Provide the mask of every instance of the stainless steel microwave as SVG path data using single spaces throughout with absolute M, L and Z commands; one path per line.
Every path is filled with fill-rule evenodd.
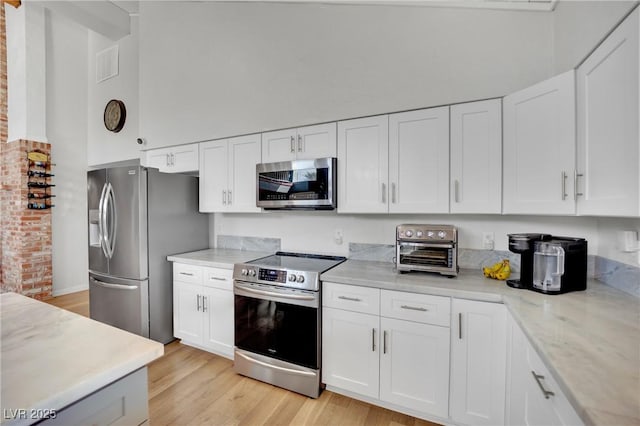
M 294 209 L 331 210 L 337 208 L 337 189 L 336 184 L 337 158 L 320 158 L 309 160 L 296 160 L 292 161 L 260 164 L 256 165 L 257 193 L 257 206 L 266 209 Z

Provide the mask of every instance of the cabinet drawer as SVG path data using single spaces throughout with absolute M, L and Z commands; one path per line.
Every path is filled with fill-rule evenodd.
M 183 282 L 197 284 L 202 284 L 203 278 L 203 267 L 185 264 L 177 263 L 174 262 L 173 267 L 173 280 Z
M 233 282 L 232 278 L 233 270 L 229 269 L 215 268 L 203 267 L 204 275 L 203 284 L 208 287 L 212 287 L 227 290 L 233 290 Z
M 448 327 L 450 323 L 451 302 L 449 297 L 437 296 L 404 292 L 385 290 L 381 290 L 381 316 L 390 318 L 394 318 Z
M 323 285 L 323 306 L 376 315 L 379 315 L 380 309 L 380 290 L 375 288 L 356 286 L 325 282 Z

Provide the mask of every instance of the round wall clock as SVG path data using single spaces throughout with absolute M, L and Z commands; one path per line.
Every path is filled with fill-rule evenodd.
M 105 127 L 110 131 L 115 132 L 119 132 L 124 126 L 126 118 L 126 109 L 124 104 L 121 100 L 111 99 L 106 105 L 103 118 Z

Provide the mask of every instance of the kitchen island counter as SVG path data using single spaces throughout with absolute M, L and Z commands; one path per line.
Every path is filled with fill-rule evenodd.
M 548 295 L 508 287 L 505 282 L 484 278 L 479 270 L 462 270 L 456 278 L 448 278 L 435 274 L 416 272 L 398 274 L 391 263 L 349 260 L 321 275 L 323 281 L 385 289 L 504 303 L 527 336 L 584 422 L 589 425 L 640 425 L 640 299 L 590 279 L 586 290 L 558 295 Z
M 30 424 L 38 421 L 42 415 L 57 413 L 99 390 L 143 368 L 149 363 L 163 355 L 165 347 L 161 344 L 39 301 L 14 293 L 0 294 L 1 351 L 1 390 L 2 424 Z

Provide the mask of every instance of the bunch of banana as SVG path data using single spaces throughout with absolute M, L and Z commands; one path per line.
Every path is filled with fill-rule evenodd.
M 500 261 L 489 267 L 483 267 L 483 273 L 485 277 L 492 278 L 500 280 L 506 280 L 511 275 L 511 270 L 510 263 L 508 259 L 503 259 L 505 260 Z

